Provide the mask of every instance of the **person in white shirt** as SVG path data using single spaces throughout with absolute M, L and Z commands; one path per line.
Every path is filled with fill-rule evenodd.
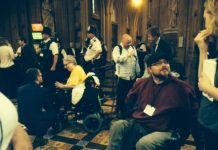
M 41 44 L 40 45 L 41 50 L 39 54 L 40 58 L 40 65 L 44 80 L 44 86 L 50 90 L 50 91 L 54 91 L 55 75 L 57 67 L 58 57 L 59 52 L 58 49 L 58 45 L 55 41 L 51 40 L 50 35 L 51 37 L 51 32 L 50 28 L 46 27 L 44 27 L 42 32 L 42 36 L 43 40 Z
M 117 103 L 116 112 L 124 115 L 124 114 L 126 111 L 126 109 L 124 101 L 126 96 L 128 92 L 132 87 L 138 75 L 139 77 L 140 73 L 140 68 L 138 62 L 138 58 L 136 50 L 132 45 L 132 39 L 130 35 L 126 34 L 125 33 L 122 37 L 122 41 L 120 45 L 119 45 L 114 48 L 112 54 L 114 62 L 115 60 L 116 66 L 116 70 L 115 74 L 118 76 L 117 93 Z
M 85 63 L 86 61 L 85 68 L 86 73 L 91 71 L 94 68 L 92 67 L 97 67 L 101 66 L 101 58 L 100 60 L 102 51 L 101 43 L 97 37 L 96 38 L 97 31 L 95 27 L 93 26 L 89 26 L 87 32 L 87 38 L 91 39 L 90 40 L 90 43 L 84 57 Z
M 16 69 L 15 71 L 14 57 L 15 58 L 13 50 L 11 46 L 9 46 L 9 43 L 7 39 L 6 38 L 2 38 L 1 40 L 0 38 L 0 91 L 6 95 L 6 96 L 10 98 L 14 98 L 15 96 L 15 77 L 16 79 L 15 73 Z
M 28 135 L 18 122 L 18 117 L 16 109 L 9 99 L 0 92 L 0 149 L 2 150 L 6 150 L 9 146 L 10 142 L 13 149 L 18 150 L 32 150 L 32 144 Z

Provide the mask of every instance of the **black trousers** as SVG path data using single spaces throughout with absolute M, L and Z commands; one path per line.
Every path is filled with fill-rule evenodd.
M 213 133 L 212 131 L 206 128 L 204 128 L 205 143 L 205 150 L 214 150 L 218 148 L 218 134 Z
M 0 91 L 6 95 L 6 96 L 10 98 L 14 98 L 16 94 L 16 87 L 17 83 L 16 78 L 16 72 L 15 65 L 12 66 L 7 68 L 0 68 Z
M 28 130 L 28 133 L 31 135 L 41 136 L 45 135 L 47 131 L 49 128 L 50 127 L 54 125 L 58 120 L 56 111 L 52 110 L 47 112 L 45 112 L 38 115 L 41 116 L 36 119 L 37 118 L 32 118 L 32 120 L 28 120 L 27 123 L 23 123 L 27 126 Z
M 126 111 L 125 99 L 129 91 L 132 87 L 135 81 L 136 80 L 126 80 L 119 78 L 118 77 L 117 92 L 117 99 L 116 104 L 117 102 L 116 108 L 116 112 L 121 112 L 123 115 Z

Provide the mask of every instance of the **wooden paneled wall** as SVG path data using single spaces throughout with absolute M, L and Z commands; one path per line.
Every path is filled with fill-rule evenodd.
M 194 38 L 197 33 L 202 29 L 203 19 L 203 4 L 204 0 L 200 0 L 196 1 L 192 0 L 176 0 L 177 2 L 177 9 L 178 7 L 177 16 L 177 25 L 174 31 L 176 35 L 174 38 L 176 38 L 177 43 L 175 45 L 174 50 L 175 54 L 174 59 L 176 63 L 180 63 L 184 68 L 185 70 L 185 74 L 188 78 L 188 81 L 194 85 L 196 83 L 197 65 L 198 64 L 197 59 L 197 54 L 195 53 L 194 44 Z M 148 5 L 150 6 L 148 14 L 148 18 L 152 25 L 158 25 L 160 28 L 163 35 L 164 35 L 165 30 L 169 28 L 170 15 L 169 8 L 170 3 L 172 3 L 172 0 L 148 0 L 149 4 Z M 179 43 L 180 41 L 180 45 L 179 47 Z
M 137 34 L 146 37 L 146 31 L 149 24 L 161 26 L 160 27 L 163 34 L 168 27 L 170 18 L 169 9 L 169 4 L 174 0 L 144 0 L 143 6 L 141 7 L 142 11 L 136 9 L 134 10 L 130 4 L 130 0 L 101 0 L 99 19 L 97 21 L 90 18 L 89 3 L 92 0 L 50 0 L 54 5 L 55 31 L 59 35 L 64 47 L 68 46 L 69 41 L 75 41 L 77 47 L 82 47 L 82 42 L 86 36 L 86 30 L 89 23 L 95 23 L 98 25 L 99 33 L 104 36 L 105 42 L 108 46 L 111 53 L 112 49 L 112 31 L 111 10 L 114 5 L 117 13 L 117 22 L 115 23 L 118 30 L 118 44 L 121 39 L 121 35 L 126 32 L 127 26 L 126 20 L 128 15 L 129 17 L 130 25 L 129 30 L 134 39 Z M 197 55 L 194 49 L 194 37 L 199 30 L 202 29 L 203 23 L 203 4 L 204 0 L 175 0 L 178 2 L 177 21 L 175 41 L 180 42 L 180 47 L 177 42 L 175 45 L 175 56 L 174 60 L 179 63 L 185 68 L 185 73 L 192 84 L 196 81 L 197 63 Z M 42 23 L 41 4 L 43 0 L 6 0 L 0 6 L 0 37 L 3 36 L 8 37 L 14 49 L 18 48 L 17 41 L 19 35 L 25 35 L 31 43 L 31 23 Z M 111 55 L 109 53 L 110 59 L 111 59 Z

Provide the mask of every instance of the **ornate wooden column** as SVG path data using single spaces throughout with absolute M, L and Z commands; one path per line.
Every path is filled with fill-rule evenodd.
M 86 33 L 88 25 L 88 0 L 81 0 L 80 4 L 81 2 L 81 36 L 82 42 L 86 37 Z M 82 43 L 83 47 L 84 46 L 84 42 L 83 42 Z
M 105 12 L 105 34 L 104 39 L 108 49 L 107 61 L 108 60 L 110 61 L 112 59 L 111 56 L 112 58 L 111 54 L 113 49 L 112 46 L 112 23 L 111 18 L 112 12 L 113 0 L 105 0 L 106 11 Z

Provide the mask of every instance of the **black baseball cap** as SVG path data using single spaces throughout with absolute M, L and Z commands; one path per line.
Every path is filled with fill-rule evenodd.
M 43 34 L 51 35 L 51 29 L 48 27 L 44 27 L 42 33 Z
M 87 33 L 91 33 L 95 35 L 96 35 L 97 31 L 96 27 L 95 27 L 91 25 L 91 27 L 90 25 L 87 29 Z
M 148 55 L 145 59 L 145 63 L 146 62 L 148 67 L 153 66 L 151 65 L 157 62 L 162 59 L 164 59 L 168 61 L 170 61 L 169 55 L 168 57 L 166 54 L 162 53 L 154 53 L 156 54 L 152 54 Z

